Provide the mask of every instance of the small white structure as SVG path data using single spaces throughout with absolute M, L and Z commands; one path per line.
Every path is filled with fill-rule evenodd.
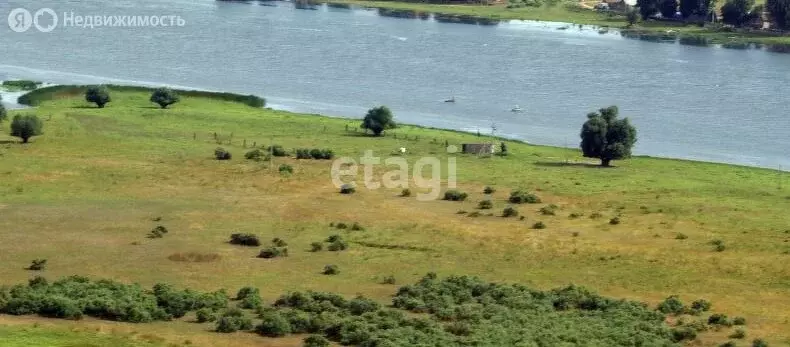
M 406 153 L 406 148 L 402 147 L 400 149 L 400 153 Z

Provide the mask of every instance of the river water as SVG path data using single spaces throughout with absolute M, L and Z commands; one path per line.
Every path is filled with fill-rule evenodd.
M 250 93 L 266 97 L 272 107 L 302 112 L 361 118 L 368 108 L 382 104 L 390 106 L 399 122 L 490 133 L 494 123 L 497 135 L 513 137 L 533 143 L 575 147 L 579 142 L 578 133 L 588 111 L 614 104 L 638 127 L 639 137 L 635 154 L 735 163 L 779 169 L 790 169 L 790 115 L 787 98 L 790 82 L 790 55 L 757 50 L 738 50 L 649 42 L 623 38 L 618 33 L 601 34 L 593 28 L 558 30 L 564 24 L 514 21 L 486 26 L 380 16 L 376 10 L 335 8 L 322 6 L 299 10 L 289 3 L 233 3 L 208 0 L 11 0 L 0 3 L 0 18 L 6 18 L 13 8 L 52 8 L 59 16 L 59 26 L 47 34 L 33 28 L 23 33 L 12 32 L 6 24 L 0 27 L 0 79 L 13 78 L 35 79 L 55 83 L 117 83 L 159 85 Z M 86 28 L 62 25 L 65 13 L 81 16 L 181 16 L 186 25 L 165 27 L 104 27 Z M 524 110 L 518 114 L 510 111 L 517 104 Z M 453 95 L 457 103 L 442 102 Z

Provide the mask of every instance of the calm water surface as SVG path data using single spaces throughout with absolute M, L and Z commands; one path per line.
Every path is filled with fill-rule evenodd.
M 400 122 L 488 133 L 495 122 L 498 134 L 541 144 L 577 146 L 579 129 L 588 111 L 616 103 L 639 129 L 639 140 L 635 153 L 790 169 L 790 113 L 786 97 L 790 83 L 790 54 L 654 43 L 621 38 L 618 34 L 601 35 L 594 28 L 557 30 L 562 24 L 513 21 L 493 26 L 440 23 L 435 21 L 380 17 L 377 11 L 318 7 L 314 10 L 296 9 L 287 2 L 268 7 L 258 3 L 222 3 L 211 0 L 61 0 L 21 1 L 9 0 L 0 4 L 0 18 L 5 18 L 12 8 L 23 7 L 34 10 L 48 6 L 60 15 L 70 11 L 78 15 L 176 15 L 186 19 L 185 27 L 113 28 L 58 27 L 52 33 L 14 33 L 4 24 L 0 30 L 0 78 L 25 78 L 57 83 L 129 83 L 177 86 L 265 95 L 273 107 L 296 111 L 361 118 L 368 108 L 381 104 L 391 106 Z M 453 95 L 457 101 L 454 105 L 442 102 Z M 509 112 L 517 104 L 523 113 Z

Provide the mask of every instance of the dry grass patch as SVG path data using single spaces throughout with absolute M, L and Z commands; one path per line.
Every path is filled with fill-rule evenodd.
M 180 253 L 175 253 L 168 256 L 168 259 L 172 261 L 183 262 L 195 262 L 199 263 L 220 261 L 221 257 L 219 254 L 213 253 L 208 253 L 188 252 L 184 253 L 178 252 Z

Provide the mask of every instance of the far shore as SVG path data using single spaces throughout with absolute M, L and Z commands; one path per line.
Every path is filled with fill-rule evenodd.
M 790 52 L 790 35 L 782 35 L 763 31 L 725 30 L 682 23 L 654 21 L 640 22 L 633 26 L 629 26 L 624 15 L 617 13 L 606 14 L 597 12 L 579 3 L 550 6 L 510 8 L 500 5 L 453 5 L 412 2 L 369 0 L 321 0 L 330 5 L 351 6 L 395 10 L 402 10 L 445 15 L 469 16 L 492 20 L 527 20 L 599 26 L 605 28 L 618 29 L 632 36 L 671 36 L 677 39 L 694 39 L 710 44 L 719 44 L 729 48 L 746 48 L 741 46 L 752 44 L 778 46 L 772 51 L 781 52 Z

